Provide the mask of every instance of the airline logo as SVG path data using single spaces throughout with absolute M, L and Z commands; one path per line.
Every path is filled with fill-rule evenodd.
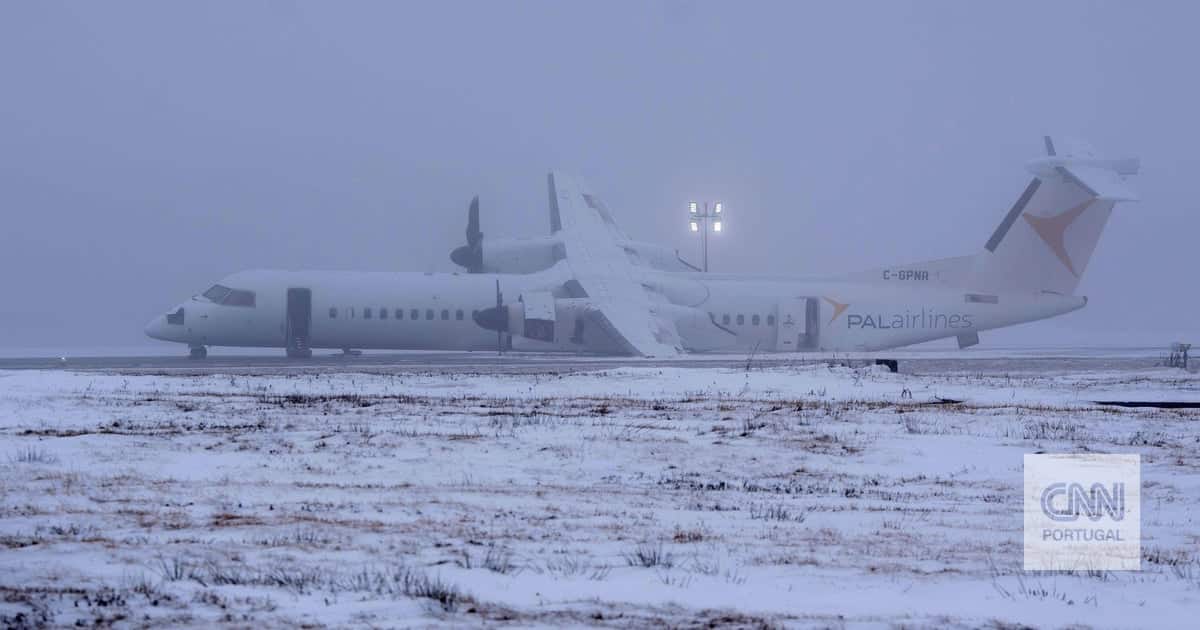
M 1067 229 L 1083 212 L 1093 201 L 1089 199 L 1083 203 L 1054 216 L 1046 217 L 1040 217 L 1025 213 L 1021 214 L 1039 236 L 1054 253 L 1059 260 L 1075 277 L 1080 276 L 1066 250 L 1065 241 L 1065 233 Z
M 828 297 L 822 298 L 833 307 L 833 313 L 827 325 L 831 325 L 845 313 L 846 329 L 876 329 L 880 330 L 897 329 L 970 329 L 974 327 L 974 315 L 967 313 L 944 313 L 932 308 L 922 308 L 918 311 L 906 310 L 902 313 L 865 313 L 847 312 L 850 306 L 848 303 L 841 303 Z
M 849 306 L 849 304 L 840 303 L 828 297 L 822 297 L 834 308 L 833 314 L 829 322 L 831 325 Z

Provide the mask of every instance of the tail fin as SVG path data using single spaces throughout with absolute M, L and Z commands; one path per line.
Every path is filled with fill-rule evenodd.
M 1088 149 L 1056 147 L 1048 135 L 1045 140 L 1048 156 L 1031 161 L 1026 167 L 1035 176 L 987 242 L 983 252 L 974 257 L 967 282 L 971 288 L 986 292 L 1041 291 L 1070 295 L 1075 291 L 1115 204 L 1122 201 L 1137 201 L 1137 196 L 1125 183 L 1125 177 L 1136 173 L 1140 165 L 1137 159 L 1110 160 L 1095 158 Z

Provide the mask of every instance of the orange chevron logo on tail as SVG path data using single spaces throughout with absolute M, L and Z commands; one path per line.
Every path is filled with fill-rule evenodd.
M 1040 217 L 1025 213 L 1021 214 L 1040 237 L 1074 276 L 1079 276 L 1065 248 L 1065 231 L 1083 212 L 1094 201 L 1090 199 L 1083 203 L 1065 211 L 1058 215 L 1047 217 Z
M 830 303 L 834 310 L 833 314 L 828 323 L 831 324 L 848 308 L 849 304 L 841 303 L 827 297 L 823 297 L 823 299 Z

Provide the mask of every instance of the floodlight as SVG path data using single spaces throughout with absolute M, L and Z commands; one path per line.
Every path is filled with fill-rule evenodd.
M 719 234 L 723 232 L 723 221 L 722 221 L 724 206 L 723 202 L 705 202 L 702 209 L 698 201 L 688 201 L 689 217 L 689 231 L 694 234 L 699 234 L 701 238 L 702 266 L 699 270 L 708 273 L 708 237 L 710 232 Z

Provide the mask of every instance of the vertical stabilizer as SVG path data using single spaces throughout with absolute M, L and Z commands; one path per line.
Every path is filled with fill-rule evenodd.
M 1059 146 L 1046 136 L 1047 156 L 1030 162 L 1027 167 L 1034 177 L 987 242 L 983 252 L 975 256 L 967 283 L 971 288 L 988 292 L 1050 292 L 1068 295 L 1075 291 L 1115 204 L 1122 201 L 1137 201 L 1137 196 L 1125 182 L 1126 177 L 1137 173 L 1139 164 L 1136 159 L 1108 160 L 1093 157 L 1090 151 Z

